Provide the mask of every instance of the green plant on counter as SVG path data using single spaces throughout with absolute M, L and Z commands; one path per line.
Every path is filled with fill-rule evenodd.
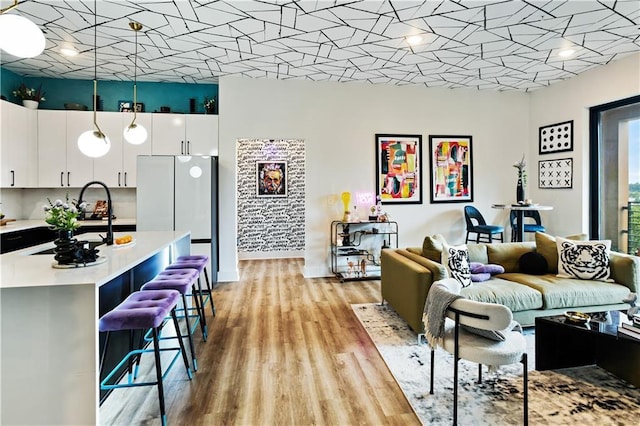
M 78 228 L 80 224 L 77 219 L 80 213 L 76 205 L 69 201 L 69 197 L 67 193 L 65 201 L 58 199 L 53 202 L 48 198 L 47 198 L 49 205 L 44 205 L 45 217 L 45 222 L 50 225 L 53 230 L 64 231 L 72 231 Z M 86 203 L 83 202 L 79 207 L 83 210 L 86 206 Z
M 44 96 L 46 92 L 42 92 L 42 84 L 37 88 L 39 89 L 29 88 L 22 82 L 17 89 L 13 91 L 13 95 L 18 98 L 22 100 L 31 100 L 39 102 L 43 102 L 46 100 Z

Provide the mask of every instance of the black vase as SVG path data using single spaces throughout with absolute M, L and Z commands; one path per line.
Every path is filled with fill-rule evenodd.
M 57 264 L 65 265 L 74 263 L 75 255 L 77 248 L 77 239 L 73 238 L 73 231 L 63 230 L 58 230 L 58 238 L 54 240 L 55 247 L 54 250 L 55 254 L 54 259 L 59 263 Z
M 517 190 L 516 199 L 518 203 L 524 201 L 525 199 L 525 194 L 523 182 L 521 178 L 519 178 L 517 184 Z

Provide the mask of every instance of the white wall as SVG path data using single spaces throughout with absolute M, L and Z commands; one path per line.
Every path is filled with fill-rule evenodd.
M 220 281 L 237 280 L 235 144 L 237 138 L 302 138 L 307 144 L 307 174 L 305 276 L 329 276 L 329 238 L 330 222 L 341 217 L 341 202 L 331 203 L 342 191 L 373 193 L 375 180 L 375 133 L 422 134 L 423 204 L 384 206 L 392 220 L 399 222 L 399 246 L 420 246 L 426 234 L 441 233 L 453 243 L 463 243 L 465 230 L 462 203 L 431 205 L 429 199 L 429 135 L 469 135 L 473 136 L 474 204 L 483 212 L 488 222 L 507 224 L 507 212 L 491 209 L 491 203 L 508 203 L 515 200 L 516 172 L 512 165 L 526 151 L 530 132 L 527 94 L 512 92 L 480 92 L 473 90 L 451 90 L 360 84 L 327 83 L 222 77 L 220 83 L 220 140 Z
M 33 188 L 23 189 L 3 188 L 0 192 L 1 209 L 7 218 L 38 220 L 44 220 L 44 213 L 43 206 L 47 204 L 47 198 L 53 200 L 60 199 L 64 200 L 67 194 L 71 200 L 77 199 L 81 188 Z M 112 198 L 114 216 L 121 218 L 136 218 L 136 190 L 131 188 L 109 188 Z M 92 203 L 98 200 L 107 198 L 104 188 L 97 186 L 92 186 L 85 191 L 85 201 Z M 90 204 L 89 209 L 94 208 Z
M 640 94 L 640 54 L 636 54 L 594 69 L 563 82 L 557 83 L 547 88 L 532 92 L 530 96 L 530 143 L 529 156 L 532 160 L 529 169 L 529 185 L 531 197 L 537 202 L 554 206 L 554 211 L 545 213 L 544 224 L 550 234 L 565 235 L 589 232 L 589 108 L 598 105 Z M 574 119 L 574 151 L 555 154 L 538 155 L 538 127 Z M 538 189 L 537 168 L 537 160 L 545 160 L 573 157 L 574 164 L 573 189 Z

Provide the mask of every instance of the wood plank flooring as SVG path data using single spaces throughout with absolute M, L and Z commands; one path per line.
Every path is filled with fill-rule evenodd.
M 180 362 L 176 363 L 165 381 L 165 393 L 169 425 L 420 425 L 419 421 L 366 333 L 352 313 L 350 303 L 380 302 L 380 281 L 368 281 L 340 283 L 334 279 L 303 279 L 303 259 L 278 259 L 274 260 L 249 260 L 240 262 L 240 282 L 218 284 L 213 292 L 218 316 L 208 317 L 209 339 L 204 343 L 198 330 L 195 335 L 199 369 L 190 382 Z M 157 391 L 155 387 L 116 389 L 100 409 L 101 424 L 133 425 L 160 425 Z M 150 362 L 145 369 L 151 373 Z

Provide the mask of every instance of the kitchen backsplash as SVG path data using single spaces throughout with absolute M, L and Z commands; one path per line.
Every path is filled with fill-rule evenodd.
M 67 194 L 71 200 L 77 200 L 81 188 L 45 188 L 19 189 L 3 188 L 0 192 L 0 210 L 8 218 L 14 218 L 20 220 L 31 220 L 44 219 L 43 206 L 47 204 L 47 198 L 53 200 L 60 199 L 64 200 Z M 112 199 L 114 216 L 122 218 L 136 218 L 136 190 L 132 188 L 109 188 Z M 92 211 L 94 204 L 97 200 L 107 200 L 106 193 L 102 187 L 97 186 L 86 189 L 83 199 L 89 203 L 88 211 Z

